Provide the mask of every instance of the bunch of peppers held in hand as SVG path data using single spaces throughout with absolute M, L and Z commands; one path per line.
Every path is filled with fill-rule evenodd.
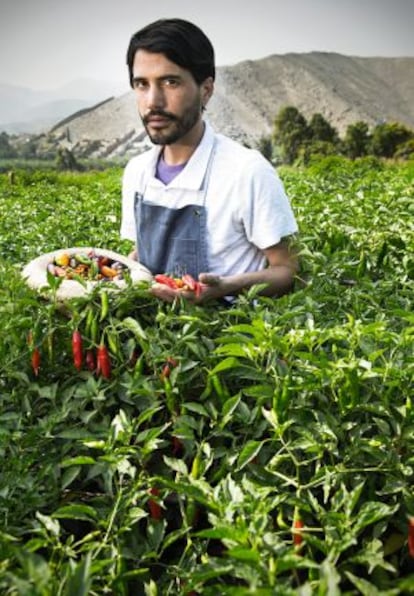
M 182 291 L 188 291 L 193 292 L 197 298 L 201 295 L 203 284 L 195 279 L 189 274 L 185 274 L 180 277 L 172 277 L 168 275 L 164 274 L 156 274 L 154 277 L 155 282 L 166 286 L 172 289 Z

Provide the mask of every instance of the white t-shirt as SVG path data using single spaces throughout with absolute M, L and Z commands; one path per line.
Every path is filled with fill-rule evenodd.
M 155 177 L 155 169 L 161 147 L 157 146 L 131 159 L 125 168 L 123 182 L 121 237 L 136 241 L 136 231 L 134 211 L 134 198 L 137 191 L 144 195 L 144 200 L 174 209 L 190 204 L 204 205 L 207 213 L 207 238 L 209 271 L 222 275 L 228 275 L 263 269 L 266 263 L 262 250 L 278 243 L 284 237 L 294 234 L 298 230 L 294 215 L 280 179 L 271 164 L 256 150 L 249 149 L 225 136 L 215 133 L 207 122 L 205 132 L 199 145 L 182 171 L 167 186 Z M 214 152 L 207 184 L 203 186 L 209 158 L 214 146 Z

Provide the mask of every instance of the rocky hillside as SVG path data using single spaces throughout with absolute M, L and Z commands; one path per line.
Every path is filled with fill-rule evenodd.
M 216 129 L 248 144 L 255 145 L 260 137 L 271 133 L 273 121 L 281 106 L 294 105 L 308 118 L 318 111 L 335 126 L 341 135 L 350 123 L 362 120 L 372 125 L 382 121 L 398 121 L 414 129 L 414 58 L 361 58 L 332 53 L 313 52 L 302 54 L 273 55 L 259 60 L 242 62 L 233 66 L 218 68 L 215 94 L 208 106 L 207 116 Z M 84 110 L 66 119 L 54 127 L 53 134 L 67 142 L 71 147 L 85 148 L 93 142 L 95 155 L 112 157 L 129 155 L 140 150 L 148 144 L 135 105 L 133 91 L 110 99 L 88 110 Z

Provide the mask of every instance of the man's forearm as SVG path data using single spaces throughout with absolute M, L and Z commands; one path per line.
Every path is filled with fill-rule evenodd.
M 260 271 L 248 272 L 222 277 L 211 274 L 201 274 L 200 281 L 208 285 L 210 290 L 206 292 L 205 298 L 218 298 L 238 294 L 244 290 L 248 289 L 254 285 L 266 284 L 266 287 L 259 293 L 265 296 L 273 296 L 278 297 L 284 295 L 292 289 L 296 272 L 294 268 L 283 265 L 266 268 Z

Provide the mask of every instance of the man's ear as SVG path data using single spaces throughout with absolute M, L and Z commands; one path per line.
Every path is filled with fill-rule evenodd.
M 213 94 L 214 90 L 214 81 L 212 77 L 209 77 L 203 81 L 200 86 L 201 94 L 201 100 L 203 108 L 207 107 L 208 102 Z

